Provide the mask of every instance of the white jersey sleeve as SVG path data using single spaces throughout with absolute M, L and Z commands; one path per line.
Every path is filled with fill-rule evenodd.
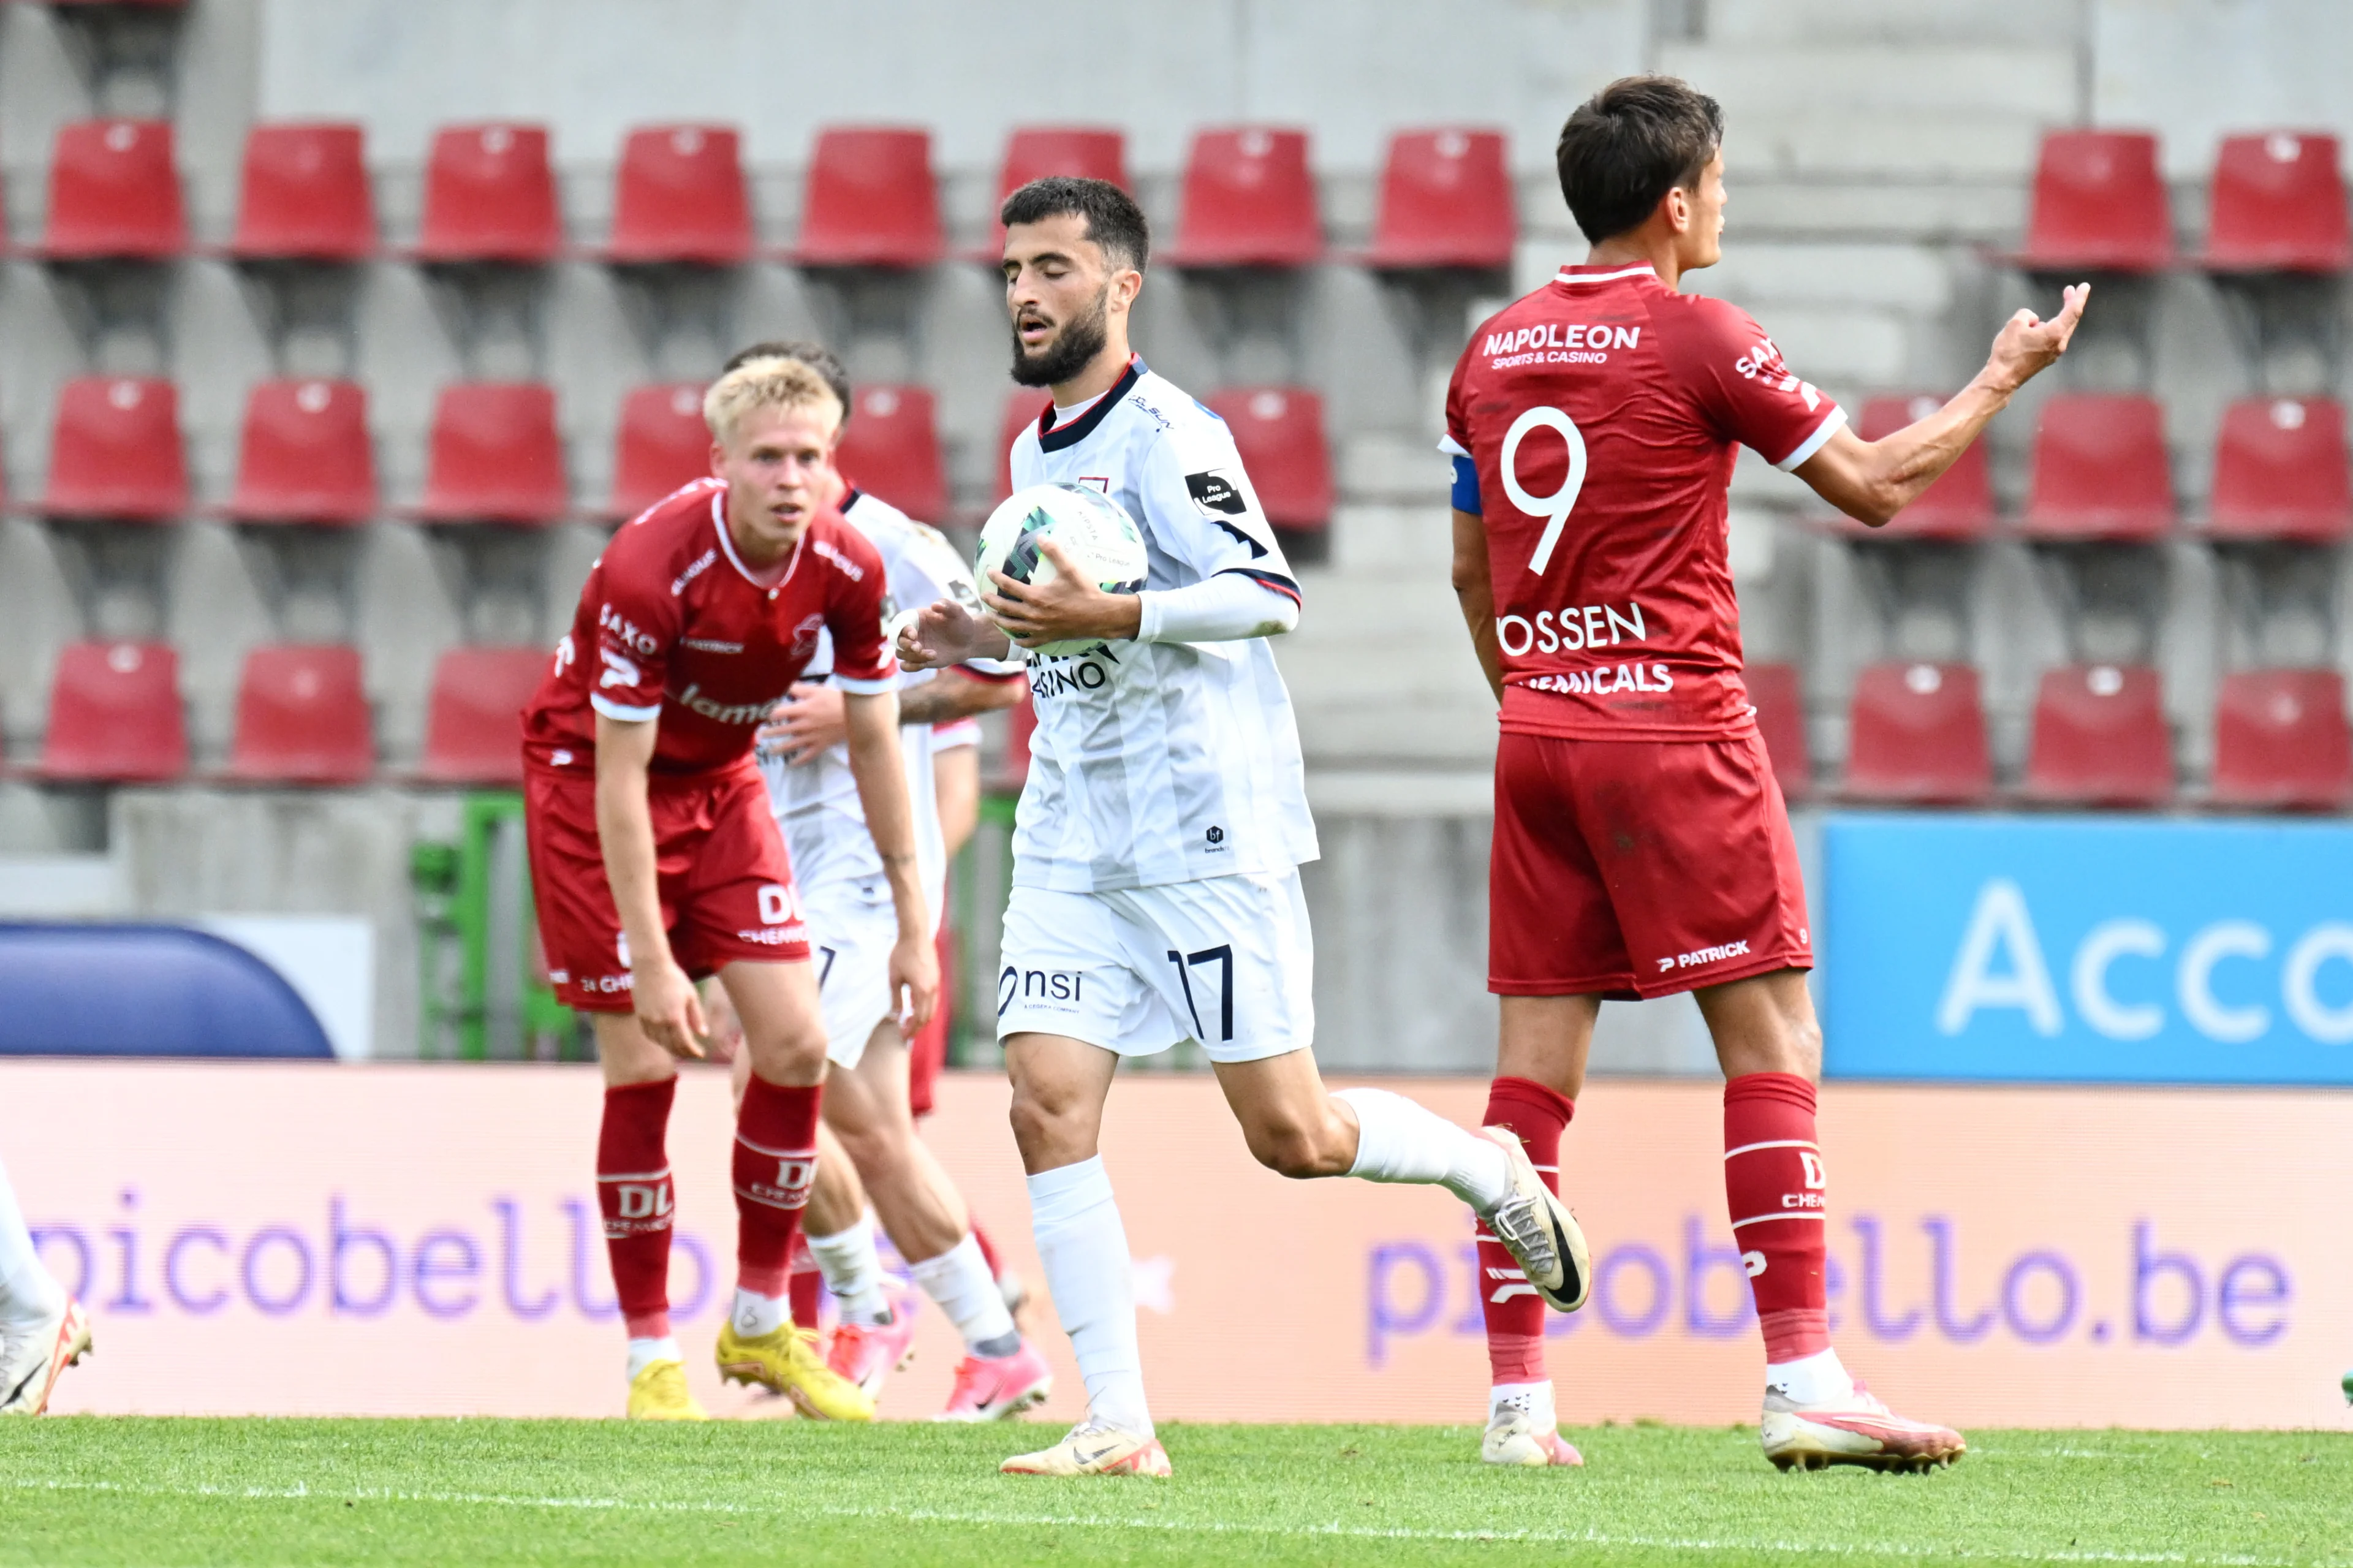
M 1187 569 L 1180 576 L 1190 582 L 1229 572 L 1249 576 L 1298 599 L 1299 588 L 1224 422 L 1202 408 L 1203 417 L 1176 421 L 1148 451 L 1137 485 L 1153 543 Z

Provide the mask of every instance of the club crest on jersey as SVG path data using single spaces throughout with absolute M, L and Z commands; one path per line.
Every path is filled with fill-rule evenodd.
M 1205 516 L 1240 516 L 1248 510 L 1248 503 L 1240 488 L 1222 470 L 1211 469 L 1185 476 L 1185 484 L 1195 505 Z

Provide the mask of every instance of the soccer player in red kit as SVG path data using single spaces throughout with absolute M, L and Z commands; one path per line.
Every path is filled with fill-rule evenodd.
M 1455 459 L 1453 580 L 1478 657 L 1501 705 L 1491 884 L 1491 987 L 1501 998 L 1499 1063 L 1485 1121 L 1513 1130 L 1539 1167 L 1556 1167 L 1601 1000 L 1694 992 L 1725 1071 L 1725 1175 L 1731 1221 L 1750 1278 L 1767 1360 L 1761 1442 L 1776 1466 L 1947 1464 L 1966 1447 L 1956 1432 L 1897 1416 L 1852 1380 L 1829 1343 L 1825 1289 L 1826 1173 L 1814 1127 L 1820 1037 L 1810 995 L 1810 932 L 1791 830 L 1746 692 L 1726 535 L 1726 489 L 1739 445 L 1750 446 L 1859 521 L 1881 525 L 1940 476 L 2024 382 L 2063 353 L 2086 298 L 2079 285 L 2050 322 L 2021 310 L 2000 331 L 1985 369 L 1942 409 L 1874 444 L 1855 437 L 1837 405 L 1791 372 L 1765 331 L 1735 306 L 1677 290 L 1683 274 L 1718 260 L 1725 195 L 1718 104 L 1677 79 L 1637 76 L 1609 85 L 1569 117 L 1557 144 L 1561 185 L 1590 254 L 1476 329 L 1451 378 L 1444 445 Z M 1543 1355 L 1543 1308 L 1552 1282 L 1529 1278 L 1482 1232 L 1479 1247 L 1493 1378 L 1486 1459 L 1529 1466 L 1578 1462 L 1558 1434 Z
M 692 482 L 623 527 L 591 570 L 571 629 L 525 715 L 526 828 L 540 931 L 559 999 L 593 1016 L 607 1089 L 597 1161 L 598 1194 L 616 1291 L 628 1331 L 630 1416 L 699 1420 L 668 1318 L 667 1284 L 673 1196 L 664 1140 L 680 1058 L 702 1058 L 709 1033 L 694 982 L 715 972 L 741 1020 L 752 1072 L 738 1111 L 732 1174 L 738 1215 L 738 1289 L 716 1351 L 723 1375 L 786 1394 L 811 1415 L 871 1420 L 871 1399 L 825 1366 L 784 1306 L 787 1263 L 812 1180 L 827 1042 L 792 871 L 753 756 L 755 731 L 830 633 L 836 684 L 846 692 L 850 766 L 895 904 L 899 931 L 887 973 L 914 1026 L 931 1016 L 938 973 L 899 744 L 894 660 L 884 642 L 884 568 L 868 540 L 825 504 L 843 406 L 820 375 L 797 363 L 762 360 L 723 376 L 705 395 L 715 478 Z

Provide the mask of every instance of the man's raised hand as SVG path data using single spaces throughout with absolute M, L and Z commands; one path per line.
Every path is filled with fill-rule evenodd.
M 1998 334 L 1991 353 L 1991 366 L 2012 391 L 2063 356 L 2084 310 L 2091 286 L 2086 282 L 2070 286 L 2063 290 L 2063 308 L 2057 315 L 2045 321 L 2023 308 L 2013 315 Z

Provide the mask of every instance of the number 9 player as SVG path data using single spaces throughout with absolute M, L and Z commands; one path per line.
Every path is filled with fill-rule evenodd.
M 1726 488 L 1739 445 L 1749 446 L 1857 521 L 1882 525 L 1940 476 L 2026 381 L 2064 353 L 2088 290 L 2075 286 L 2051 322 L 2021 310 L 2002 329 L 1984 370 L 1939 411 L 1873 444 L 1852 434 L 1839 405 L 1789 371 L 1775 343 L 1737 307 L 1678 290 L 1683 275 L 1717 261 L 1725 198 L 1718 104 L 1674 79 L 1636 76 L 1609 85 L 1569 117 L 1557 145 L 1561 185 L 1590 254 L 1476 329 L 1451 378 L 1443 449 L 1453 456 L 1453 580 L 1478 658 L 1502 707 L 1491 887 L 1491 989 L 1502 997 L 1498 1062 L 1486 1121 L 1514 1130 L 1539 1168 L 1553 1168 L 1582 1079 L 1599 1001 L 1694 992 L 1725 1071 L 1725 1187 L 1767 1352 L 1761 1442 L 1776 1466 L 1947 1464 L 1966 1447 L 1956 1432 L 1895 1416 L 1850 1378 L 1829 1342 L 1824 1275 L 1826 1177 L 1814 1127 L 1820 1038 L 1805 978 L 1813 953 L 1790 826 L 1745 689 L 1726 531 Z M 1576 1462 L 1557 1434 L 1543 1356 L 1543 1304 L 1483 1232 L 1480 1242 L 1493 1384 L 1484 1458 L 1506 1465 Z

